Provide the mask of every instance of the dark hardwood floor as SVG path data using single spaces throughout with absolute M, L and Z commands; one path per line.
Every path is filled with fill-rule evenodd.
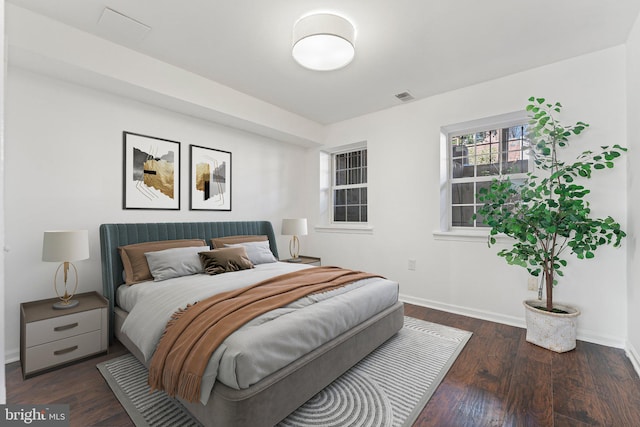
M 526 342 L 524 329 L 405 304 L 405 315 L 471 331 L 473 335 L 421 414 L 415 426 L 592 426 L 606 426 L 633 427 L 640 426 L 640 379 L 623 350 L 579 341 L 575 350 L 560 355 Z
M 640 379 L 622 350 L 579 341 L 576 350 L 562 354 L 557 354 L 527 343 L 522 329 L 407 304 L 405 308 L 406 315 L 470 331 L 474 334 L 413 426 L 475 427 L 490 426 L 595 426 L 640 427 Z M 110 347 L 110 354 L 82 362 L 23 381 L 19 362 L 8 364 L 6 368 L 7 402 L 31 404 L 63 403 L 71 406 L 71 426 L 134 426 L 95 367 L 98 362 L 124 354 L 127 350 L 117 343 Z
M 70 426 L 75 427 L 101 426 L 106 427 L 134 427 L 133 423 L 95 366 L 100 362 L 120 356 L 129 351 L 117 341 L 109 349 L 109 354 L 93 358 L 56 370 L 23 380 L 20 362 L 15 362 L 6 365 L 6 388 L 8 404 L 70 404 Z

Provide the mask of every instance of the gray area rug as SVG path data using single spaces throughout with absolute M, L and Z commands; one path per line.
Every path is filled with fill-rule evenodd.
M 353 426 L 363 427 L 410 426 L 420 413 L 470 337 L 470 332 L 412 318 L 405 317 L 404 327 L 394 336 L 282 421 L 278 426 Z M 159 392 L 150 393 L 147 384 L 147 369 L 133 356 L 129 354 L 98 364 L 98 368 L 137 427 L 152 426 L 199 426 L 200 424 L 186 412 L 180 403 Z

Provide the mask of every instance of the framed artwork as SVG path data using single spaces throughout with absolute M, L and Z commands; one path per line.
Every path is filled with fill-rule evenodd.
M 190 145 L 190 210 L 204 210 L 231 211 L 231 152 L 198 146 Z
M 123 209 L 149 209 L 180 210 L 180 142 L 153 137 L 124 131 L 123 136 L 124 158 L 123 197 Z

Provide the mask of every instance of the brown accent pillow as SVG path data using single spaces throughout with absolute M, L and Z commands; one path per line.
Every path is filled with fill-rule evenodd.
M 122 246 L 118 248 L 122 260 L 125 273 L 125 283 L 128 285 L 139 283 L 144 281 L 153 280 L 146 258 L 145 253 L 159 251 L 167 249 L 183 247 L 206 246 L 206 242 L 201 239 L 184 239 L 180 240 L 173 240 L 146 242 Z
M 199 255 L 203 265 L 204 272 L 210 275 L 214 275 L 228 272 L 237 271 L 254 268 L 254 266 L 248 257 L 244 247 L 226 247 L 228 248 L 215 249 L 211 251 L 200 252 Z
M 236 244 L 250 242 L 264 241 L 268 241 L 268 236 L 264 235 L 236 235 L 234 236 L 229 236 L 217 238 L 212 238 L 211 241 L 212 247 L 215 249 L 225 248 L 225 244 Z

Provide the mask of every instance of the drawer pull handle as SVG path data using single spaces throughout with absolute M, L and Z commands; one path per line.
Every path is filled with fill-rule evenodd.
M 54 331 L 59 332 L 57 331 L 62 331 L 74 328 L 78 326 L 78 322 L 70 324 L 61 326 L 59 326 L 54 328 Z
M 79 348 L 78 347 L 76 344 L 75 346 L 60 350 L 54 351 L 54 355 L 60 355 L 64 354 L 69 353 Z

